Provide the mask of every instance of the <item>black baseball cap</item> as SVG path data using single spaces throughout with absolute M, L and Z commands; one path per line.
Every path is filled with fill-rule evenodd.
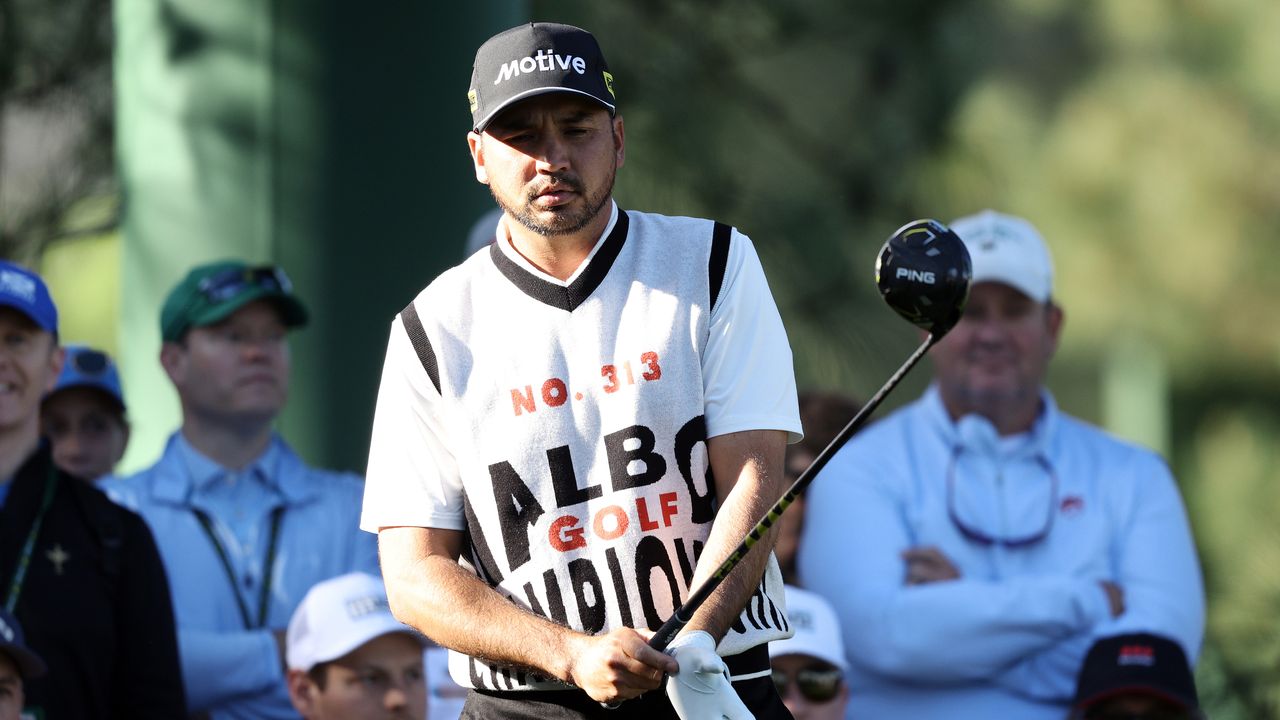
M 475 132 L 481 132 L 498 113 L 512 104 L 537 95 L 554 92 L 576 93 L 596 101 L 614 115 L 616 111 L 613 79 L 599 45 L 592 34 L 574 26 L 552 23 L 531 22 L 494 35 L 481 45 L 476 54 L 468 97 Z
M 14 616 L 6 610 L 0 608 L 0 653 L 9 656 L 16 665 L 24 680 L 41 677 L 47 672 L 47 667 L 43 659 L 27 646 L 22 628 Z
M 1123 694 L 1142 694 L 1166 700 L 1194 714 L 1199 710 L 1198 698 L 1191 669 L 1184 651 L 1178 643 L 1168 638 L 1147 633 L 1134 633 L 1114 636 L 1098 640 L 1087 653 L 1078 678 L 1074 708 L 1077 713 L 1082 713 L 1101 701 Z

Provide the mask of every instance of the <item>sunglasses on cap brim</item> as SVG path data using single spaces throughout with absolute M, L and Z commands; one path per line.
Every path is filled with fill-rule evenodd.
M 840 668 L 822 665 L 814 665 L 797 670 L 793 677 L 780 670 L 774 670 L 771 675 L 780 697 L 786 697 L 789 687 L 793 682 L 800 693 L 807 701 L 815 703 L 824 703 L 835 699 L 839 693 L 844 678 Z
M 214 274 L 201 280 L 196 289 L 209 303 L 221 303 L 249 289 L 259 289 L 288 294 L 292 292 L 292 283 L 281 268 L 274 266 L 261 266 L 254 268 L 231 268 Z

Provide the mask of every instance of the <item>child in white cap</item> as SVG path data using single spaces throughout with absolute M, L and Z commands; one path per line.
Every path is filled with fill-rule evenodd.
M 843 648 L 841 631 L 835 612 L 825 599 L 814 593 L 789 585 L 785 588 L 787 612 L 794 634 L 791 638 L 771 642 L 769 648 L 773 679 L 783 702 L 796 720 L 840 720 L 844 718 L 850 695 L 844 674 L 848 667 Z
M 391 614 L 382 580 L 367 573 L 351 573 L 315 584 L 303 599 L 288 625 L 286 654 L 288 691 L 294 706 L 306 720 L 372 720 L 378 718 L 422 720 L 426 715 L 426 691 L 423 676 L 423 644 L 421 636 L 395 619 Z

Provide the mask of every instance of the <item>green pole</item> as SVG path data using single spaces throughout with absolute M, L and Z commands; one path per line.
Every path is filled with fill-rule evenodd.
M 465 96 L 474 49 L 486 36 L 528 18 L 525 3 L 492 1 L 470 7 L 423 3 L 358 5 L 330 0 L 116 0 L 117 153 L 124 196 L 120 359 L 134 433 L 122 472 L 150 465 L 180 420 L 176 398 L 158 363 L 158 314 L 164 295 L 193 264 L 227 256 L 282 264 L 312 311 L 313 323 L 293 336 L 293 379 L 289 404 L 279 422 L 280 430 L 310 463 L 362 471 L 379 373 L 390 319 L 432 277 L 460 259 L 467 228 L 491 203 L 472 175 L 464 141 L 469 118 Z

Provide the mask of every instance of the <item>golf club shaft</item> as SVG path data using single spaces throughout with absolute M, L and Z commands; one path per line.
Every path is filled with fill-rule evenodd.
M 648 644 L 655 649 L 664 650 L 687 624 L 702 605 L 754 545 L 760 541 L 781 515 L 806 488 L 850 437 L 857 432 L 884 399 L 927 352 L 942 334 L 930 333 L 924 341 L 904 363 L 855 415 L 794 482 L 778 501 L 747 535 L 740 544 L 719 567 L 711 577 L 707 578 L 655 633 Z

